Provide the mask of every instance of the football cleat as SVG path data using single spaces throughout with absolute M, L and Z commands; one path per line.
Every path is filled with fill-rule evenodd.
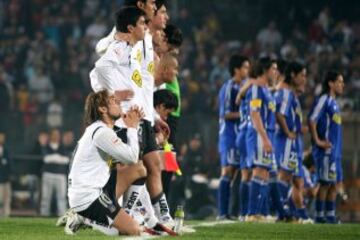
M 68 217 L 73 214 L 76 214 L 74 210 L 70 208 L 70 209 L 67 210 L 63 216 L 59 217 L 56 223 L 57 228 L 58 227 L 61 226 L 65 226 L 67 221 Z
M 165 224 L 157 223 L 152 229 L 158 232 L 159 233 L 161 234 L 159 235 L 164 235 L 177 236 L 178 234 L 170 228 L 164 225 Z
M 299 218 L 298 221 L 300 224 L 314 224 L 314 221 L 310 218 L 305 219 Z
M 64 230 L 66 234 L 71 235 L 75 234 L 84 223 L 84 218 L 78 214 L 77 215 L 76 213 L 69 216 L 68 216 L 66 224 Z

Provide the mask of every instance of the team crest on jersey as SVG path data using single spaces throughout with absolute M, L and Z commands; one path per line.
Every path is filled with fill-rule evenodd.
M 140 49 L 138 49 L 136 53 L 136 58 L 139 63 L 141 63 L 142 59 L 142 53 Z
M 275 112 L 276 108 L 275 104 L 273 103 L 275 102 L 269 102 L 268 107 L 272 112 Z
M 138 87 L 142 87 L 142 78 L 139 71 L 137 70 L 135 70 L 132 75 L 132 79 Z
M 338 114 L 334 114 L 332 118 L 333 121 L 339 125 L 341 125 L 342 119 L 341 121 L 341 116 Z
M 153 75 L 154 75 L 154 62 L 152 61 L 148 64 L 147 69 L 147 71 Z

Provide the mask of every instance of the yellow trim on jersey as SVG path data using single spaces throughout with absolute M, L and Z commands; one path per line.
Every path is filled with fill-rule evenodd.
M 301 110 L 298 106 L 298 108 L 296 108 L 296 113 L 299 117 L 300 119 L 301 124 L 303 120 L 303 115 Z
M 132 77 L 132 79 L 138 87 L 142 87 L 142 78 L 139 71 L 137 70 L 136 69 L 133 73 L 131 79 Z
M 141 63 L 142 59 L 142 53 L 140 49 L 138 49 L 136 54 L 136 58 L 139 63 Z
M 339 125 L 341 125 L 342 121 L 341 116 L 338 114 L 334 114 L 332 118 L 333 121 Z
M 250 101 L 250 107 L 255 108 L 260 108 L 262 104 L 262 100 L 260 99 L 254 99 Z
M 107 164 L 111 170 L 114 166 L 114 165 L 112 157 L 109 156 L 106 162 L 107 162 Z
M 154 62 L 152 61 L 148 64 L 147 69 L 147 71 L 153 75 L 154 75 Z

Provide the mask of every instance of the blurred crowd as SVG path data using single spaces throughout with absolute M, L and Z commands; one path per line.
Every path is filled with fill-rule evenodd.
M 73 128 L 78 130 L 84 96 L 90 91 L 88 74 L 94 62 L 98 57 L 93 49 L 97 41 L 109 32 L 113 24 L 112 19 L 113 12 L 120 7 L 123 1 L 75 0 L 56 1 L 48 0 L 7 0 L 1 2 L 0 26 L 2 30 L 0 36 L 0 111 L 16 119 L 10 122 L 3 118 L 1 124 L 6 130 L 8 125 L 16 125 L 15 129 L 22 129 L 21 133 L 25 133 L 26 144 L 37 138 L 33 131 L 46 127 Z M 258 9 L 264 17 L 263 22 L 249 18 L 245 20 L 251 26 L 257 24 L 253 35 L 247 36 L 248 27 L 233 29 L 229 24 L 229 16 L 225 16 L 222 12 L 234 13 L 230 3 L 207 3 L 213 11 L 198 14 L 200 2 L 190 4 L 186 0 L 169 1 L 172 19 L 183 31 L 185 39 L 181 52 L 180 63 L 182 70 L 180 75 L 184 115 L 193 115 L 217 117 L 216 97 L 219 87 L 229 76 L 227 68 L 228 57 L 235 52 L 251 57 L 267 56 L 309 63 L 308 86 L 316 94 L 320 92 L 320 83 L 325 67 L 333 67 L 344 72 L 347 85 L 346 99 L 343 100 L 344 110 L 356 110 L 360 108 L 359 98 L 355 93 L 360 87 L 360 23 L 343 18 L 335 18 L 331 12 L 337 10 L 326 6 L 316 8 L 309 6 L 295 12 L 291 4 L 282 4 L 290 10 L 280 19 Z M 251 9 L 260 4 L 251 4 L 246 1 L 238 1 L 239 9 L 246 6 Z M 308 17 L 301 22 L 295 17 L 303 13 Z M 246 15 L 239 10 L 239 14 Z
M 276 1 L 273 6 L 257 1 L 205 1 L 171 0 L 169 4 L 171 21 L 182 29 L 184 38 L 179 60 L 181 70 L 179 75 L 182 99 L 182 123 L 190 122 L 194 123 L 180 125 L 179 141 L 183 144 L 180 156 L 186 158 L 192 150 L 191 143 L 195 138 L 202 142 L 201 155 L 208 167 L 200 170 L 208 177 L 217 175 L 217 167 L 216 146 L 218 109 L 217 108 L 217 95 L 222 83 L 230 77 L 227 69 L 229 56 L 237 52 L 252 59 L 262 56 L 270 56 L 274 58 L 307 62 L 309 94 L 302 99 L 305 109 L 312 102 L 314 95 L 319 94 L 321 90 L 321 81 L 325 68 L 336 68 L 344 73 L 346 84 L 345 98 L 341 100 L 343 112 L 360 110 L 360 95 L 356 94 L 360 87 L 360 21 L 354 21 L 356 12 L 349 3 L 342 3 L 347 15 L 343 16 L 338 14 L 339 1 L 327 7 L 324 0 L 307 6 L 295 1 Z M 82 131 L 81 121 L 85 96 L 90 92 L 89 71 L 98 57 L 93 49 L 100 38 L 109 33 L 113 25 L 113 12 L 122 5 L 123 0 L 0 0 L 0 131 L 7 133 L 7 142 L 14 153 L 30 153 L 33 144 L 42 132 L 55 128 L 73 132 L 76 138 Z

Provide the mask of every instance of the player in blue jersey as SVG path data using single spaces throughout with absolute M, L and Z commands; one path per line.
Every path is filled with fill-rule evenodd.
M 278 169 L 279 163 L 278 165 L 277 159 L 275 159 L 275 163 L 272 170 L 270 171 L 269 182 L 269 199 L 268 204 L 263 207 L 262 214 L 264 215 L 268 215 L 269 211 L 269 209 L 274 210 L 278 213 L 277 219 L 280 220 L 284 220 L 286 219 L 288 215 L 284 209 L 283 202 L 281 198 L 281 196 L 278 181 Z M 285 78 L 285 70 L 287 66 L 288 62 L 284 61 L 286 60 L 277 60 L 278 72 L 276 82 L 275 80 L 276 85 L 275 85 L 271 88 L 273 93 L 274 97 L 276 96 L 276 91 L 284 80 Z
M 269 171 L 273 166 L 274 157 L 273 146 L 273 137 L 275 129 L 275 102 L 272 95 L 269 90 L 269 87 L 273 85 L 275 79 L 277 74 L 277 66 L 276 62 L 268 58 L 261 58 L 255 67 L 254 74 L 257 78 L 247 91 L 246 96 L 246 101 L 248 101 L 248 106 L 251 123 L 248 128 L 246 138 L 247 148 L 247 155 L 252 162 L 252 175 L 249 193 L 249 211 L 246 220 L 250 222 L 255 221 L 264 221 L 263 217 L 259 215 L 262 206 L 268 194 L 268 187 Z
M 241 82 L 247 75 L 249 67 L 249 60 L 245 57 L 237 55 L 233 55 L 230 59 L 229 64 L 229 70 L 232 78 L 224 83 L 220 90 L 219 95 L 219 141 L 218 148 L 221 160 L 221 175 L 218 196 L 218 206 L 219 210 L 218 217 L 219 220 L 229 218 L 230 184 L 239 165 L 239 159 L 237 155 L 237 151 L 235 146 L 236 134 L 239 122 L 239 107 L 235 102 L 239 89 L 239 85 Z
M 317 98 L 313 105 L 309 114 L 309 126 L 312 137 L 312 152 L 315 162 L 318 177 L 320 185 L 316 200 L 316 222 L 321 223 L 327 222 L 330 223 L 336 223 L 335 211 L 336 205 L 336 182 L 340 179 L 337 179 L 341 173 L 339 169 L 342 156 L 342 136 L 341 115 L 339 106 L 336 100 L 337 97 L 343 94 L 344 88 L 344 80 L 342 74 L 334 71 L 329 71 L 326 75 L 323 84 L 323 91 L 319 98 Z
M 247 102 L 244 97 L 239 96 L 240 90 L 236 99 L 236 102 L 239 106 L 240 119 L 237 136 L 236 137 L 236 147 L 238 151 L 240 160 L 239 164 L 241 172 L 241 181 L 239 187 L 239 198 L 240 202 L 239 203 L 240 209 L 239 216 L 239 220 L 243 221 L 248 211 L 249 187 L 250 180 L 251 174 L 251 167 L 247 158 L 246 151 L 246 138 L 247 126 L 249 122 L 250 118 L 247 109 Z M 242 65 L 242 80 L 240 86 L 241 88 L 248 80 L 250 69 L 250 62 L 248 58 L 244 57 L 244 61 Z
M 302 127 L 302 114 L 301 107 L 298 96 L 303 93 L 305 89 L 306 73 L 306 68 L 302 65 L 296 62 L 290 62 L 286 68 L 284 81 L 279 84 L 277 93 L 276 94 L 276 116 L 278 125 L 275 136 L 275 153 L 279 169 L 279 178 L 278 185 L 282 200 L 285 204 L 291 184 L 293 185 L 293 189 L 292 194 L 296 208 L 296 215 L 299 220 L 300 221 L 305 223 L 308 218 L 303 203 L 302 193 L 304 184 L 302 176 L 303 174 L 302 166 L 303 152 Z
M 303 134 L 308 132 L 308 127 L 303 125 L 303 118 L 302 109 L 299 98 L 305 91 L 306 83 L 306 70 L 304 66 L 300 65 L 303 68 L 300 74 L 295 80 L 296 85 L 295 96 L 295 114 L 296 136 L 295 143 L 296 141 L 297 163 L 297 167 L 294 174 L 293 180 L 293 184 L 292 199 L 294 203 L 296 210 L 296 217 L 299 223 L 308 224 L 312 224 L 313 220 L 309 218 L 306 211 L 306 207 L 304 203 L 304 196 L 303 194 L 305 190 L 305 180 L 303 168 L 304 154 L 304 147 Z

